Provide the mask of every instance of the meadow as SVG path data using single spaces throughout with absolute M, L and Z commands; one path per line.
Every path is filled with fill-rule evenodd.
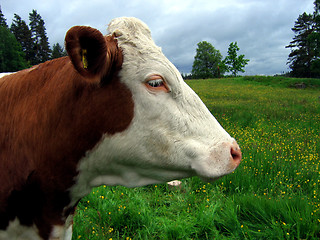
M 243 153 L 243 161 L 235 172 L 212 183 L 205 183 L 196 177 L 182 180 L 181 188 L 170 188 L 166 183 L 131 189 L 119 186 L 115 187 L 102 186 L 93 190 L 91 194 L 79 203 L 75 219 L 73 239 L 121 239 L 125 240 L 134 239 L 320 239 L 320 171 L 319 167 L 320 141 L 320 80 L 304 80 L 306 89 L 291 88 L 301 79 L 270 78 L 264 77 L 242 77 L 236 78 L 197 80 L 186 81 L 197 93 L 224 128 L 238 141 Z

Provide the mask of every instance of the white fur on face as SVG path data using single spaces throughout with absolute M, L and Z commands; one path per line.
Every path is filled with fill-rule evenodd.
M 206 179 L 214 179 L 232 172 L 236 168 L 230 162 L 230 144 L 235 141 L 220 125 L 195 93 L 183 80 L 179 72 L 163 54 L 160 48 L 156 46 L 151 38 L 150 31 L 144 23 L 134 18 L 120 18 L 112 21 L 109 26 L 110 33 L 117 35 L 118 45 L 123 50 L 124 59 L 120 76 L 121 81 L 129 88 L 132 93 L 134 102 L 134 117 L 128 129 L 112 136 L 105 136 L 102 142 L 82 160 L 79 168 L 80 172 L 77 185 L 74 189 L 74 194 L 79 194 L 92 186 L 97 186 L 102 184 L 111 185 L 122 185 L 130 187 L 134 187 L 197 175 Z M 146 80 L 153 75 L 161 75 L 170 90 L 169 92 L 159 91 L 152 92 L 145 85 Z

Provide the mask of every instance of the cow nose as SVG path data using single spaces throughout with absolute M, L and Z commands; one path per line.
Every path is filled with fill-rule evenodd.
M 233 142 L 230 147 L 230 156 L 232 163 L 236 169 L 240 163 L 242 158 L 242 154 L 239 146 L 236 142 Z

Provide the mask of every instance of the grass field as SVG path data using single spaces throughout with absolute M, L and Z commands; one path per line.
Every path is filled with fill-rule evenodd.
M 122 187 L 108 187 L 104 186 L 94 189 L 92 193 L 80 202 L 76 213 L 73 239 L 207 239 L 320 239 L 320 171 L 319 167 L 320 141 L 320 80 L 303 81 L 307 88 L 302 90 L 291 88 L 299 79 L 256 77 L 241 77 L 233 79 L 193 80 L 186 81 L 198 94 L 224 128 L 237 139 L 243 153 L 243 160 L 236 172 L 210 184 L 202 182 L 197 177 L 183 180 L 182 187 L 178 189 L 171 189 L 165 184 L 129 189 Z

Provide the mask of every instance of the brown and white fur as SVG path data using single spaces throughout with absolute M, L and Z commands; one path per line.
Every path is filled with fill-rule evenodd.
M 92 188 L 102 184 L 135 187 L 194 176 L 198 176 L 205 180 L 214 180 L 235 170 L 241 161 L 241 152 L 235 140 L 224 130 L 198 97 L 184 81 L 178 71 L 152 40 L 150 31 L 144 23 L 134 18 L 117 18 L 109 24 L 109 35 L 103 36 L 98 30 L 88 27 L 75 26 L 66 33 L 66 47 L 69 56 L 50 61 L 0 78 L 0 239 L 72 239 L 72 217 L 75 207 L 80 199 L 89 193 Z

